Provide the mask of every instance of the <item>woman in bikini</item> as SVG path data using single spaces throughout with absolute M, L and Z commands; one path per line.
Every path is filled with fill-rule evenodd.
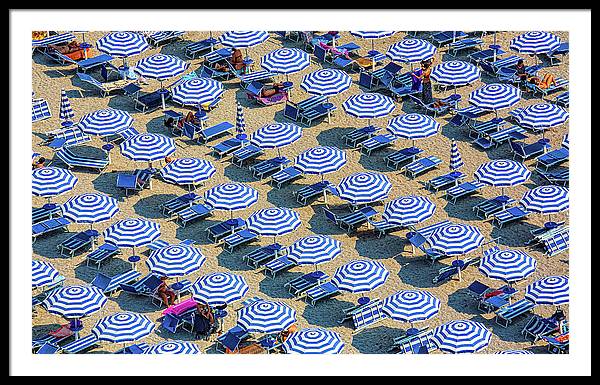
M 555 78 L 552 74 L 548 73 L 546 73 L 541 79 L 538 77 L 534 76 L 529 78 L 528 81 L 533 84 L 537 85 L 540 89 L 546 89 L 550 87 L 551 86 L 555 86 L 556 82 Z

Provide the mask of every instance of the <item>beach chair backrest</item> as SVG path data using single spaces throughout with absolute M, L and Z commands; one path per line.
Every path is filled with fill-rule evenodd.
M 286 103 L 285 107 L 284 108 L 283 114 L 285 117 L 290 119 L 294 121 L 297 121 L 299 117 L 299 109 L 294 105 L 290 103 Z
M 359 86 L 363 87 L 369 90 L 372 88 L 374 80 L 373 76 L 367 72 L 363 71 L 362 71 L 359 76 L 359 83 L 358 81 Z
M 313 52 L 317 59 L 323 62 L 325 62 L 326 54 L 326 52 L 324 48 L 317 44 L 317 45 L 314 46 L 314 52 Z
M 364 308 L 357 312 L 352 315 L 352 319 L 354 328 L 356 330 L 362 329 L 366 327 L 374 324 L 380 321 L 386 317 L 382 310 L 383 304 L 381 300 L 376 300 Z

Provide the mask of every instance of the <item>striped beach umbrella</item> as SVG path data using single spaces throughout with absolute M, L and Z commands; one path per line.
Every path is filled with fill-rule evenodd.
M 371 49 L 373 52 L 374 48 L 374 40 L 389 37 L 395 34 L 397 32 L 395 31 L 350 31 L 350 33 L 354 36 L 364 39 L 371 40 Z
M 452 140 L 450 157 L 450 161 L 449 166 L 451 170 L 456 170 L 464 166 L 464 163 L 461 156 L 456 143 L 455 140 Z
M 297 229 L 302 223 L 298 213 L 291 209 L 282 207 L 273 207 L 259 210 L 250 215 L 246 221 L 248 230 L 253 231 L 263 236 L 271 236 L 275 237 L 289 233 Z
M 101 319 L 95 324 L 91 331 L 99 340 L 115 343 L 123 343 L 132 342 L 143 338 L 152 333 L 156 326 L 146 315 L 133 312 L 118 312 Z
M 107 297 L 103 294 L 101 289 L 90 285 L 75 285 L 59 288 L 52 292 L 42 303 L 50 313 L 60 315 L 68 319 L 78 319 L 96 312 L 102 308 L 107 303 Z
M 244 278 L 239 275 L 227 272 L 219 272 L 206 275 L 197 279 L 192 288 L 193 297 L 195 301 L 206 304 L 212 307 L 232 303 L 239 300 L 245 296 L 249 288 Z
M 297 48 L 282 48 L 270 52 L 261 58 L 261 65 L 265 70 L 277 73 L 286 74 L 286 80 L 288 79 L 288 75 L 302 70 L 306 68 L 310 65 L 310 55 L 306 52 Z
M 315 235 L 302 238 L 298 240 L 288 247 L 287 254 L 288 259 L 299 265 L 315 265 L 333 260 L 335 258 L 341 254 L 341 242 L 332 238 L 320 235 Z
M 481 323 L 468 320 L 451 321 L 434 329 L 433 334 L 431 338 L 441 351 L 449 353 L 476 353 L 486 348 L 490 344 L 492 333 Z
M 430 319 L 439 313 L 441 304 L 440 300 L 427 291 L 419 290 L 402 290 L 391 295 L 383 300 L 383 304 L 382 311 L 392 319 L 403 322 L 408 322 L 412 325 L 416 322 L 421 322 Z
M 514 350 L 506 350 L 497 352 L 494 354 L 535 354 L 531 351 L 527 350 L 518 350 L 512 349 Z
M 431 78 L 439 84 L 452 86 L 456 89 L 457 86 L 462 86 L 470 84 L 474 82 L 480 78 L 480 71 L 478 67 L 465 61 L 456 60 L 452 61 L 442 62 L 434 67 L 431 73 Z
M 201 350 L 199 346 L 191 342 L 187 341 L 165 341 L 151 346 L 144 351 L 143 354 L 201 354 Z
M 89 113 L 82 117 L 78 125 L 86 134 L 102 136 L 109 136 L 131 127 L 134 121 L 133 117 L 127 112 L 122 110 L 111 108 L 105 108 Z
M 43 261 L 36 260 L 32 260 L 32 288 L 43 286 L 53 283 L 54 281 L 60 274 L 53 266 L 51 263 Z
M 383 174 L 375 172 L 358 172 L 343 178 L 339 183 L 337 187 L 337 193 L 340 198 L 348 201 L 354 205 L 375 202 L 386 199 L 392 186 L 391 182 L 387 176 Z
M 260 300 L 239 310 L 237 324 L 249 332 L 268 333 L 277 333 L 287 329 L 296 322 L 296 311 L 292 308 L 281 302 L 277 301 Z
M 415 225 L 432 217 L 436 210 L 436 206 L 429 198 L 421 196 L 407 196 L 398 198 L 386 203 L 382 216 L 388 223 L 403 226 Z
M 432 248 L 439 251 L 445 255 L 452 256 L 464 255 L 480 247 L 484 240 L 484 237 L 479 228 L 470 225 L 462 224 L 449 224 L 435 230 L 431 235 L 428 240 Z
M 336 171 L 345 165 L 347 160 L 345 152 L 335 147 L 327 146 L 318 146 L 304 151 L 296 157 L 295 162 L 296 167 L 304 173 L 311 174 L 318 174 L 322 175 L 328 173 Z
M 539 54 L 551 52 L 560 45 L 560 38 L 552 33 L 543 31 L 529 31 L 512 39 L 510 43 L 510 49 L 525 54 Z
M 504 188 L 518 185 L 527 181 L 530 177 L 531 173 L 523 163 L 511 160 L 499 159 L 501 160 L 493 160 L 480 165 L 473 175 L 479 182 L 502 188 L 502 195 L 504 195 Z
M 498 110 L 510 107 L 519 102 L 521 98 L 521 92 L 518 88 L 508 84 L 496 83 L 488 84 L 473 91 L 469 95 L 469 102 L 477 107 L 484 109 L 493 110 L 498 116 Z
M 200 77 L 202 78 L 193 78 L 184 80 L 177 84 L 172 90 L 172 100 L 185 106 L 197 106 L 213 102 L 222 96 L 224 92 L 223 84 L 218 81 L 213 79 Z
M 185 276 L 199 269 L 205 263 L 206 258 L 197 247 L 186 245 L 178 245 L 171 245 L 152 251 L 149 257 L 146 261 L 148 268 L 153 272 L 162 276 L 171 277 L 178 277 Z
M 521 110 L 517 117 L 517 121 L 521 126 L 535 130 L 541 130 L 543 134 L 545 130 L 565 123 L 569 118 L 569 114 L 563 107 L 550 103 L 540 103 L 532 105 L 526 107 Z
M 59 195 L 67 192 L 73 189 L 78 182 L 78 178 L 70 171 L 62 168 L 52 167 L 45 167 L 32 170 L 32 195 L 46 197 L 50 200 L 50 197 Z
M 259 196 L 258 191 L 245 184 L 232 182 L 217 185 L 205 191 L 204 196 L 205 203 L 216 209 L 233 211 L 247 208 L 257 202 Z
M 68 98 L 64 89 L 61 89 L 61 99 L 60 104 L 59 117 L 62 121 L 62 126 L 69 126 L 73 124 L 72 119 L 74 119 L 75 115 L 70 102 Z
M 101 38 L 95 43 L 98 50 L 114 57 L 120 57 L 124 59 L 124 64 L 127 57 L 139 54 L 149 48 L 149 46 L 144 36 L 133 32 L 114 32 L 106 35 Z
M 350 96 L 342 105 L 343 108 L 346 113 L 351 116 L 363 119 L 368 119 L 368 125 L 370 126 L 371 119 L 382 117 L 394 112 L 395 106 L 394 102 L 390 97 L 382 95 L 378 93 L 363 93 Z
M 237 132 L 236 138 L 242 140 L 247 138 L 247 135 L 245 133 L 246 126 L 244 117 L 243 108 L 239 101 L 236 101 L 236 134 Z
M 532 257 L 523 251 L 519 250 L 512 250 L 500 250 L 484 256 L 481 260 L 479 270 L 487 277 L 504 281 L 508 283 L 512 283 L 526 278 L 535 272 L 537 265 L 537 261 Z
M 564 275 L 562 276 L 549 276 L 534 282 L 526 287 L 525 294 L 525 298 L 537 304 L 558 305 L 569 303 L 569 277 Z
M 135 255 L 135 247 L 147 245 L 157 239 L 160 235 L 160 224 L 148 220 L 137 218 L 129 218 L 117 222 L 108 227 L 103 233 L 105 242 L 110 243 L 118 247 L 132 247 Z
M 153 54 L 153 55 L 140 59 L 135 66 L 134 71 L 143 77 L 155 79 L 162 81 L 181 74 L 187 70 L 189 66 L 185 61 L 173 55 L 157 54 Z
M 389 276 L 389 272 L 381 262 L 364 259 L 353 260 L 337 269 L 331 280 L 332 283 L 340 289 L 353 293 L 361 293 L 371 291 L 384 284 Z
M 352 79 L 346 72 L 335 69 L 321 69 L 304 75 L 300 85 L 302 89 L 311 94 L 325 96 L 332 96 L 348 90 L 352 83 Z
M 93 224 L 106 221 L 112 218 L 119 210 L 119 208 L 117 200 L 107 195 L 100 193 L 84 193 L 71 198 L 61 206 L 63 216 L 77 223 L 89 223 L 91 227 Z
M 563 138 L 561 145 L 563 147 L 568 149 L 569 147 L 569 133 L 568 133 L 564 135 Z
M 251 143 L 262 148 L 277 148 L 278 152 L 278 156 L 281 156 L 280 147 L 291 144 L 297 140 L 302 136 L 302 129 L 297 125 L 290 123 L 271 123 L 260 128 L 251 134 L 250 139 Z
M 222 44 L 227 47 L 244 48 L 251 47 L 262 43 L 267 40 L 269 36 L 268 32 L 264 31 L 227 31 L 221 35 L 219 39 Z
M 431 116 L 415 113 L 410 113 L 391 118 L 386 129 L 392 134 L 405 139 L 411 139 L 414 147 L 415 139 L 423 139 L 437 134 L 440 130 L 441 125 Z
M 414 39 L 405 39 L 390 46 L 386 54 L 391 60 L 413 63 L 429 59 L 435 55 L 437 48 L 427 41 L 420 39 Z
M 126 157 L 135 161 L 148 161 L 151 168 L 151 162 L 165 158 L 175 152 L 176 147 L 173 139 L 161 134 L 151 133 L 142 133 L 135 135 L 120 144 L 121 153 Z
M 567 188 L 560 186 L 548 185 L 546 186 L 540 186 L 529 190 L 522 196 L 521 203 L 525 209 L 531 211 L 549 215 L 561 212 L 569 208 L 569 192 Z
M 198 158 L 179 158 L 170 162 L 163 167 L 160 172 L 163 179 L 169 182 L 180 185 L 189 185 L 191 189 L 191 186 L 206 180 L 215 174 L 216 170 L 210 161 Z
M 306 328 L 299 331 L 292 333 L 282 345 L 282 347 L 287 354 L 340 354 L 343 350 L 345 345 L 338 333 L 322 328 Z

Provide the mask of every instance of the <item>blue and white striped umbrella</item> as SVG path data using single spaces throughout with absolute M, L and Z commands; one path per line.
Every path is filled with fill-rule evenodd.
M 160 236 L 160 225 L 154 222 L 148 220 L 136 218 L 129 218 L 116 222 L 104 231 L 104 238 L 105 242 L 113 244 L 118 247 L 130 247 L 143 246 L 153 242 L 155 240 Z
M 552 33 L 543 31 L 530 31 L 513 38 L 510 43 L 510 48 L 518 52 L 526 54 L 538 54 L 547 53 L 557 48 L 560 44 L 560 38 Z
M 227 272 L 219 272 L 209 274 L 199 278 L 192 287 L 193 298 L 198 302 L 206 304 L 212 307 L 232 303 L 239 300 L 245 296 L 249 288 L 244 278 L 239 275 Z
M 199 346 L 191 342 L 187 341 L 176 341 L 165 341 L 151 346 L 144 351 L 143 354 L 201 354 L 201 350 Z
M 413 63 L 429 59 L 435 55 L 437 48 L 427 41 L 420 39 L 414 39 L 405 39 L 390 46 L 386 54 L 391 60 Z
M 531 351 L 525 350 L 516 350 L 512 349 L 514 350 L 506 350 L 497 352 L 494 354 L 535 354 Z
M 449 353 L 476 353 L 486 348 L 491 341 L 492 333 L 481 323 L 468 320 L 455 320 L 442 325 L 434 329 L 433 334 L 431 338 L 441 351 Z
M 435 214 L 436 206 L 429 198 L 421 196 L 407 196 L 398 198 L 386 203 L 382 216 L 388 223 L 404 226 L 414 225 L 424 221 Z
M 180 245 L 174 244 L 152 251 L 146 263 L 151 271 L 162 276 L 171 277 L 178 277 L 185 276 L 199 269 L 205 263 L 206 258 L 197 247 L 186 245 Z
M 307 68 L 310 64 L 310 57 L 308 53 L 298 48 L 279 48 L 267 54 L 261 58 L 261 66 L 268 71 L 284 74 L 289 74 L 297 72 Z
M 502 109 L 510 107 L 519 102 L 521 98 L 521 92 L 518 88 L 508 84 L 495 83 L 489 84 L 472 91 L 469 95 L 469 102 L 477 107 L 496 111 Z
M 78 125 L 86 134 L 102 136 L 112 135 L 130 127 L 134 121 L 133 117 L 127 112 L 122 110 L 110 108 L 105 108 L 89 113 L 82 117 Z
M 519 250 L 512 250 L 500 250 L 491 254 L 485 255 L 481 260 L 479 270 L 486 276 L 493 279 L 497 279 L 512 283 L 526 278 L 535 272 L 537 265 L 537 261 L 532 257 L 523 251 Z
M 358 172 L 343 178 L 339 183 L 337 187 L 338 195 L 340 198 L 348 201 L 355 205 L 374 202 L 386 199 L 392 186 L 391 182 L 387 176 L 383 174 L 375 172 Z
M 352 79 L 346 72 L 335 69 L 321 69 L 304 75 L 300 85 L 302 89 L 311 94 L 326 96 L 332 96 L 348 90 L 352 83 Z
M 43 286 L 51 283 L 61 274 L 53 266 L 51 263 L 37 260 L 32 260 L 32 288 Z
M 553 305 L 559 305 L 569 303 L 569 277 L 564 275 L 562 276 L 549 276 L 541 279 L 527 286 L 525 293 L 525 298 L 538 304 Z
M 150 56 L 140 59 L 135 66 L 134 71 L 141 76 L 148 78 L 157 79 L 161 81 L 181 74 L 187 70 L 190 65 L 183 60 L 173 55 L 155 54 Z
M 450 157 L 450 161 L 449 166 L 451 170 L 456 170 L 464 166 L 464 163 L 461 156 L 456 143 L 454 140 L 452 140 Z
M 454 61 L 442 62 L 434 67 L 431 73 L 431 79 L 442 85 L 461 86 L 470 84 L 480 78 L 480 72 L 479 68 L 472 64 L 464 61 L 456 60 Z
M 133 312 L 118 312 L 103 318 L 98 321 L 91 330 L 91 333 L 95 335 L 99 340 L 117 343 L 121 343 L 132 342 L 143 338 L 152 333 L 156 326 L 146 315 Z
M 245 130 L 246 126 L 244 117 L 243 108 L 241 104 L 237 100 L 236 105 L 236 134 L 237 132 L 236 138 L 241 139 L 246 139 L 247 135 L 245 134 Z
M 71 123 L 75 116 L 73 109 L 64 89 L 61 89 L 61 97 L 59 114 L 59 118 L 63 121 L 63 125 L 67 125 Z
M 563 107 L 549 103 L 540 103 L 528 106 L 522 109 L 518 115 L 517 120 L 520 125 L 527 128 L 536 129 L 546 129 L 560 125 L 566 122 L 569 118 L 569 114 Z
M 287 329 L 296 322 L 296 311 L 292 308 L 281 302 L 264 300 L 260 300 L 239 310 L 237 324 L 249 332 L 268 333 L 277 333 Z
M 150 162 L 162 159 L 172 154 L 176 149 L 175 143 L 173 139 L 161 134 L 151 133 L 140 133 L 121 143 L 120 146 L 122 154 L 129 159 L 136 161 L 146 161 Z
M 390 97 L 382 95 L 378 93 L 363 93 L 350 96 L 342 105 L 345 112 L 351 116 L 364 119 L 372 119 L 385 116 L 393 112 L 395 108 L 395 103 Z
M 413 140 L 426 138 L 435 135 L 439 132 L 441 126 L 433 117 L 426 115 L 415 113 L 408 113 L 393 118 L 388 122 L 387 130 L 393 134 L 399 137 Z
M 464 255 L 480 247 L 484 240 L 484 237 L 479 228 L 470 225 L 462 224 L 449 224 L 435 230 L 431 235 L 428 240 L 432 248 L 439 251 L 445 255 L 452 256 Z
M 210 161 L 198 158 L 179 158 L 170 162 L 163 167 L 160 172 L 163 179 L 169 182 L 181 185 L 189 184 L 190 185 L 199 183 L 208 179 L 215 174 L 216 170 Z
M 172 90 L 172 100 L 185 106 L 196 106 L 213 102 L 223 95 L 224 91 L 223 84 L 216 80 L 208 78 L 191 78 L 178 83 Z
M 529 190 L 522 196 L 521 203 L 527 210 L 544 214 L 551 214 L 561 212 L 569 208 L 569 192 L 566 187 L 550 185 L 540 186 Z
M 43 167 L 32 171 L 32 195 L 47 197 L 59 195 L 72 190 L 79 180 L 71 171 L 61 168 L 55 167 Z
M 110 220 L 120 210 L 116 199 L 101 193 L 85 193 L 72 197 L 61 206 L 63 216 L 77 223 L 87 223 L 92 224 Z
M 562 147 L 567 148 L 568 150 L 569 146 L 569 133 L 568 133 L 564 135 L 562 143 L 561 142 Z
M 96 44 L 98 50 L 112 56 L 124 58 L 141 53 L 149 47 L 145 37 L 139 34 L 130 32 L 114 32 L 106 35 L 99 39 Z
M 389 272 L 381 262 L 364 259 L 353 260 L 337 269 L 331 280 L 332 283 L 342 290 L 354 293 L 360 293 L 373 290 L 384 284 L 389 276 Z
M 50 313 L 60 315 L 66 318 L 80 318 L 98 311 L 106 304 L 107 298 L 102 292 L 102 290 L 94 286 L 88 285 L 74 285 L 60 288 L 50 294 L 42 303 Z
M 345 345 L 338 333 L 322 328 L 306 328 L 299 331 L 292 333 L 282 345 L 282 347 L 287 354 L 340 354 L 343 350 Z
M 441 304 L 440 300 L 430 293 L 422 290 L 402 290 L 391 295 L 383 300 L 383 304 L 382 311 L 391 318 L 398 321 L 411 323 L 424 321 L 433 317 L 439 313 Z
M 299 139 L 302 135 L 302 129 L 297 125 L 290 123 L 274 123 L 263 126 L 251 134 L 250 139 L 251 143 L 262 148 L 279 148 L 292 143 Z
M 523 163 L 511 160 L 499 159 L 501 160 L 493 160 L 480 165 L 473 175 L 479 182 L 498 187 L 508 187 L 518 185 L 527 181 L 530 177 L 531 173 Z
M 247 220 L 247 228 L 263 236 L 273 236 L 273 237 L 289 233 L 297 229 L 302 223 L 298 214 L 298 213 L 291 209 L 282 207 L 273 207 L 255 211 Z
M 315 265 L 333 260 L 335 258 L 341 254 L 341 243 L 337 240 L 321 235 L 314 235 L 299 239 L 287 248 L 287 258 L 299 265 Z
M 269 36 L 268 32 L 264 31 L 229 31 L 222 34 L 219 39 L 222 44 L 227 47 L 244 48 L 254 46 L 262 43 L 267 40 Z
M 395 31 L 350 31 L 350 33 L 354 36 L 365 39 L 378 39 L 388 37 L 393 35 L 397 32 Z
M 325 146 L 317 146 L 303 152 L 296 157 L 295 162 L 296 167 L 305 173 L 310 174 L 321 174 L 321 175 L 338 170 L 345 165 L 347 160 L 345 152 L 335 147 Z
M 255 189 L 245 184 L 232 182 L 217 185 L 204 192 L 204 197 L 205 203 L 216 209 L 225 210 L 235 210 L 244 209 L 249 207 L 258 201 L 259 194 Z

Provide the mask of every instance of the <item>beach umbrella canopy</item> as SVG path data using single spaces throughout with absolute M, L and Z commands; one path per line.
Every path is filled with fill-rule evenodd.
M 227 47 L 244 48 L 251 47 L 262 43 L 267 40 L 269 36 L 268 32 L 264 31 L 229 31 L 222 34 L 219 39 L 222 44 Z
M 241 139 L 246 139 L 247 135 L 245 134 L 245 130 L 246 126 L 244 117 L 243 108 L 239 101 L 236 101 L 236 134 L 237 132 L 236 138 Z
M 437 207 L 429 198 L 421 196 L 407 196 L 398 198 L 386 203 L 382 216 L 388 223 L 403 226 L 415 225 L 433 216 Z
M 268 333 L 277 333 L 286 329 L 296 322 L 296 311 L 292 308 L 281 302 L 277 301 L 260 300 L 239 310 L 238 315 L 238 324 L 243 328 L 249 332 Z
M 249 207 L 258 201 L 258 191 L 251 187 L 245 184 L 232 182 L 217 185 L 205 191 L 204 195 L 205 203 L 216 209 L 225 210 L 235 210 L 244 209 Z
M 464 166 L 464 163 L 461 156 L 456 143 L 454 140 L 452 140 L 450 158 L 450 162 L 449 166 L 451 170 L 457 170 L 463 166 Z
M 178 277 L 187 275 L 199 269 L 205 263 L 206 259 L 202 254 L 199 248 L 187 245 L 182 245 L 174 244 L 152 251 L 146 263 L 151 271 L 162 276 L 173 277 Z
M 302 129 L 297 125 L 290 123 L 274 123 L 263 126 L 251 134 L 250 141 L 257 146 L 264 148 L 278 148 L 292 143 L 299 139 L 302 135 Z
M 537 304 L 554 305 L 561 305 L 569 302 L 569 277 L 564 275 L 562 276 L 549 276 L 541 279 L 527 286 L 525 292 L 525 298 Z
M 382 311 L 391 318 L 398 321 L 411 323 L 425 321 L 437 315 L 440 309 L 441 304 L 440 300 L 427 291 L 419 290 L 401 290 L 384 299 L 383 304 Z
M 199 278 L 192 287 L 193 297 L 195 301 L 206 304 L 212 307 L 232 303 L 239 300 L 245 296 L 249 288 L 244 278 L 239 275 L 227 272 L 219 272 L 209 274 Z
M 188 341 L 165 341 L 158 344 L 151 346 L 144 351 L 143 354 L 201 354 L 201 349 L 195 344 Z
M 395 31 L 350 31 L 351 34 L 357 37 L 365 39 L 378 39 L 387 37 L 391 36 L 397 32 Z
M 337 269 L 331 280 L 332 283 L 340 289 L 354 293 L 359 293 L 371 291 L 384 284 L 389 276 L 389 272 L 381 262 L 364 259 L 353 260 Z
M 432 339 L 441 351 L 449 353 L 476 353 L 486 348 L 489 344 L 491 339 L 492 333 L 481 323 L 468 320 L 458 320 L 456 321 L 451 321 L 434 329 Z
M 147 220 L 139 218 L 129 218 L 117 222 L 107 228 L 104 232 L 104 238 L 105 242 L 110 243 L 118 247 L 130 247 L 143 246 L 153 242 L 155 240 L 160 236 L 160 224 Z
M 499 250 L 495 252 L 484 256 L 481 260 L 479 270 L 486 276 L 493 279 L 497 279 L 512 283 L 526 278 L 535 272 L 537 265 L 537 261 L 532 257 L 523 251 L 519 250 Z
M 42 302 L 49 313 L 60 315 L 68 319 L 76 319 L 96 312 L 102 308 L 107 302 L 107 297 L 103 294 L 101 289 L 90 285 L 74 285 L 60 288 L 55 290 Z
M 282 345 L 282 347 L 287 354 L 340 354 L 343 350 L 345 345 L 338 333 L 322 328 L 306 328 L 299 331 L 292 333 Z
M 176 148 L 175 143 L 173 139 L 161 134 L 149 133 L 140 133 L 123 142 L 120 144 L 121 152 L 125 157 L 135 161 L 146 161 L 150 162 L 162 159 L 172 154 Z
M 429 59 L 435 55 L 437 48 L 427 41 L 420 39 L 410 39 L 405 39 L 390 46 L 386 54 L 391 60 L 413 63 Z
M 224 91 L 222 83 L 213 79 L 200 77 L 201 78 L 193 78 L 181 81 L 172 90 L 172 99 L 176 102 L 186 106 L 196 106 L 208 103 L 211 103 L 223 95 Z
M 52 167 L 44 167 L 32 170 L 32 194 L 36 196 L 50 197 L 65 193 L 73 189 L 78 182 L 78 178 L 70 171 L 62 168 Z
M 489 84 L 472 91 L 469 95 L 469 102 L 477 107 L 496 111 L 502 109 L 510 107 L 519 102 L 521 98 L 521 92 L 518 88 L 508 84 L 495 83 Z
M 341 242 L 337 240 L 321 235 L 315 235 L 302 238 L 298 240 L 288 247 L 287 255 L 288 259 L 299 265 L 307 265 L 305 264 L 315 265 L 333 260 L 335 258 L 341 254 Z
M 99 39 L 96 44 L 98 50 L 111 56 L 124 58 L 141 53 L 149 47 L 145 37 L 139 34 L 131 32 L 114 32 L 106 35 Z
M 390 97 L 382 95 L 378 93 L 363 93 L 350 96 L 342 105 L 343 108 L 347 114 L 354 117 L 366 119 L 371 119 L 385 116 L 393 112 L 395 108 L 395 103 Z
M 187 70 L 189 66 L 189 64 L 183 60 L 175 56 L 162 54 L 156 54 L 140 59 L 133 70 L 141 76 L 148 78 L 156 79 L 161 81 L 181 74 Z
M 442 62 L 434 67 L 431 73 L 431 78 L 438 83 L 443 85 L 458 86 L 467 85 L 479 79 L 480 77 L 480 70 L 474 65 L 464 61 L 457 60 L 453 61 Z
M 566 122 L 569 118 L 569 114 L 563 107 L 549 103 L 540 103 L 524 107 L 517 116 L 517 120 L 520 125 L 527 128 L 542 130 L 560 125 Z
M 569 147 L 569 135 L 568 133 L 564 135 L 562 143 L 561 142 L 562 147 L 566 148 L 567 150 Z
M 284 74 L 288 74 L 297 72 L 307 68 L 310 64 L 310 55 L 306 52 L 297 48 L 280 48 L 270 52 L 261 58 L 261 66 L 268 71 Z
M 531 351 L 525 350 L 516 350 L 512 349 L 514 350 L 506 350 L 497 352 L 494 354 L 535 354 Z
M 557 48 L 560 44 L 560 38 L 552 33 L 543 31 L 530 31 L 513 38 L 510 43 L 510 48 L 518 52 L 528 54 L 538 54 L 547 53 Z
M 61 206 L 63 216 L 77 223 L 87 223 L 92 224 L 110 220 L 119 210 L 119 208 L 117 200 L 107 195 L 100 193 L 86 193 L 71 197 L 71 198 Z
M 388 122 L 387 130 L 393 134 L 399 137 L 413 140 L 426 138 L 435 135 L 439 132 L 441 126 L 433 117 L 426 115 L 414 113 L 410 113 L 408 114 L 404 114 L 393 118 Z
M 101 319 L 95 324 L 91 331 L 99 340 L 117 343 L 123 343 L 136 341 L 147 336 L 152 333 L 156 325 L 145 315 L 132 312 L 118 312 Z
M 479 228 L 470 225 L 462 224 L 449 224 L 435 230 L 431 235 L 428 240 L 432 248 L 439 251 L 445 255 L 452 256 L 456 256 L 466 254 L 478 248 L 484 242 L 484 237 Z
M 560 186 L 548 185 L 546 186 L 540 186 L 529 190 L 522 196 L 521 203 L 527 210 L 544 214 L 551 214 L 560 212 L 569 209 L 569 192 L 567 188 Z
M 387 176 L 383 174 L 374 172 L 358 172 L 343 178 L 339 183 L 337 187 L 337 192 L 339 197 L 350 202 L 355 205 L 379 201 L 387 198 L 392 186 L 391 182 Z
M 347 160 L 345 152 L 335 147 L 325 146 L 318 146 L 313 148 L 306 150 L 297 156 L 295 160 L 295 164 L 298 169 L 304 173 L 311 174 L 324 174 L 336 171 L 345 165 Z
M 531 173 L 523 163 L 511 160 L 499 159 L 501 160 L 493 160 L 480 165 L 473 175 L 479 182 L 498 187 L 508 187 L 518 185 L 527 181 L 530 177 Z
M 277 236 L 289 233 L 295 230 L 302 224 L 298 213 L 291 209 L 282 207 L 273 207 L 255 211 L 247 220 L 247 229 L 264 236 Z
M 336 95 L 349 89 L 349 88 L 352 83 L 352 79 L 346 72 L 335 69 L 321 69 L 304 75 L 300 85 L 302 89 L 311 94 L 317 95 L 328 96 Z
M 32 260 L 32 288 L 43 286 L 53 283 L 54 281 L 60 274 L 53 266 L 51 263 L 37 260 Z
M 109 136 L 131 127 L 134 121 L 133 117 L 127 112 L 122 110 L 110 108 L 105 108 L 89 113 L 82 117 L 78 125 L 86 134 L 102 136 Z
M 71 123 L 75 115 L 69 100 L 64 89 L 61 89 L 61 97 L 59 114 L 59 118 L 63 121 L 63 125 L 67 125 Z
M 199 183 L 208 179 L 215 174 L 216 170 L 210 161 L 204 159 L 194 158 L 178 158 L 165 165 L 160 172 L 164 180 L 181 185 Z

